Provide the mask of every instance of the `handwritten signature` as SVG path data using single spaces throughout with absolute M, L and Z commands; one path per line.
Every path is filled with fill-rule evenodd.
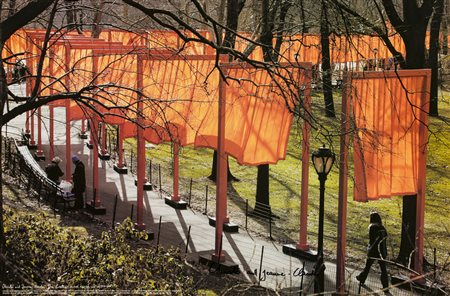
M 252 275 L 256 275 L 258 276 L 260 281 L 264 281 L 269 277 L 271 276 L 276 277 L 284 277 L 287 275 L 283 272 L 269 271 L 265 269 L 260 272 L 262 273 L 258 274 L 258 269 L 253 270 L 255 271 L 247 271 L 247 274 Z M 302 266 L 301 268 L 297 268 L 292 272 L 292 276 L 294 277 L 313 276 L 315 272 L 306 272 L 304 268 Z

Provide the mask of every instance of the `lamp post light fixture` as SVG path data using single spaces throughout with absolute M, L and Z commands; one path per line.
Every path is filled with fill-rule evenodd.
M 325 268 L 323 256 L 323 239 L 324 217 L 324 204 L 325 182 L 327 180 L 327 176 L 331 169 L 334 163 L 335 159 L 335 154 L 329 149 L 324 146 L 317 150 L 312 153 L 312 160 L 315 169 L 317 173 L 320 184 L 320 194 L 319 217 L 318 242 L 317 256 L 317 260 L 314 268 L 315 274 L 314 293 L 320 293 L 324 291 L 324 274 Z

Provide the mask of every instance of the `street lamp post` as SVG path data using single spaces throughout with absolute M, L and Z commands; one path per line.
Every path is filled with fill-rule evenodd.
M 324 274 L 325 268 L 323 256 L 323 239 L 324 217 L 324 204 L 325 182 L 327 180 L 327 176 L 331 169 L 335 160 L 335 156 L 333 152 L 329 149 L 324 146 L 320 148 L 312 153 L 312 160 L 315 169 L 317 173 L 320 184 L 320 194 L 319 217 L 318 242 L 317 256 L 317 260 L 314 268 L 315 274 L 314 293 L 320 293 L 324 291 Z

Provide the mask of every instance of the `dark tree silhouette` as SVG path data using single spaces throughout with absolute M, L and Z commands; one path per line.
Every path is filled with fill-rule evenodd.
M 332 80 L 331 60 L 330 56 L 329 31 L 328 16 L 327 5 L 325 0 L 321 0 L 321 5 L 320 32 L 321 40 L 322 66 L 322 84 L 324 97 L 325 109 L 325 113 L 326 117 L 336 117 L 335 112 L 333 99 Z
M 404 69 L 418 69 L 425 68 L 426 64 L 426 45 L 425 43 L 427 30 L 432 14 L 434 19 L 432 26 L 433 35 L 431 39 L 439 38 L 439 29 L 442 11 L 442 0 L 423 0 L 420 5 L 418 1 L 402 0 L 402 6 L 396 5 L 393 0 L 382 0 L 382 4 L 389 21 L 398 34 L 400 35 L 405 45 L 406 52 L 405 57 L 399 52 L 394 47 L 388 38 L 387 29 L 376 25 L 357 12 L 345 3 L 341 1 L 329 2 L 343 12 L 343 17 L 351 16 L 375 33 L 382 39 L 395 59 L 395 63 Z M 397 261 L 405 265 L 409 263 L 410 256 L 415 249 L 416 221 L 416 209 L 417 195 L 403 196 L 402 217 L 402 232 L 400 249 Z M 437 44 L 435 40 L 430 40 L 433 44 L 433 51 L 430 47 L 430 59 L 434 66 L 437 59 Z M 376 8 L 380 14 L 380 19 L 385 20 L 381 7 L 375 2 Z M 437 93 L 437 85 L 435 83 L 433 92 Z M 436 107 L 435 113 L 437 114 L 437 96 L 435 101 Z M 403 13 L 398 12 L 401 6 Z
M 0 26 L 0 51 L 4 50 L 5 43 L 15 32 L 37 17 L 39 15 L 51 6 L 54 2 L 54 0 L 44 0 L 40 1 L 34 1 L 29 3 L 16 12 L 15 11 L 15 6 L 9 8 L 11 9 L 6 19 L 1 19 Z M 8 98 L 8 88 L 5 69 L 4 68 L 4 63 L 3 56 L 0 55 L 0 113 L 4 116 L 0 116 L 0 128 L 12 118 L 3 115 L 5 108 Z M 3 182 L 0 182 L 0 278 L 5 278 L 4 271 L 5 273 L 5 263 L 4 259 L 5 249 L 5 240 L 3 220 L 4 211 L 3 210 Z M 0 180 L 3 180 L 2 171 L 0 168 Z M 2 145 L 0 145 L 0 155 L 2 155 Z M 34 106 L 28 106 L 29 110 L 34 109 Z M 0 133 L 0 144 L 2 141 L 2 133 Z M 35 105 L 31 101 L 29 105 Z M 3 287 L 0 287 L 1 291 L 3 291 Z M 1 157 L 0 159 L 0 167 L 1 165 Z

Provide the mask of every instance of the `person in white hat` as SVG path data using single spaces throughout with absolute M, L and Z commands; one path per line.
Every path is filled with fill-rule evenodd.
M 64 174 L 61 169 L 60 170 L 59 164 L 61 161 L 61 159 L 57 156 L 52 159 L 51 163 L 48 164 L 45 169 L 46 174 L 49 179 L 59 185 L 61 183 L 60 182 L 59 178 L 63 176 Z

